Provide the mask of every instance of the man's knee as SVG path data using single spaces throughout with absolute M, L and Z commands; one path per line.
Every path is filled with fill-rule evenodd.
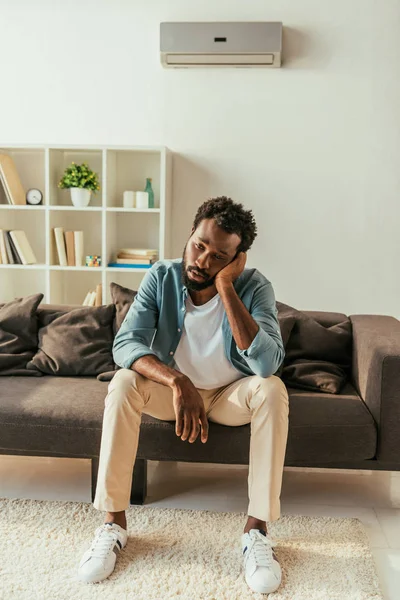
M 260 376 L 255 376 L 255 396 L 261 397 L 263 403 L 273 406 L 281 407 L 283 405 L 288 405 L 288 394 L 286 386 L 280 378 L 274 375 L 265 378 Z
M 120 368 L 115 374 L 109 384 L 108 389 L 108 393 L 114 392 L 113 396 L 122 399 L 128 396 L 133 389 L 139 391 L 140 384 L 141 380 L 146 379 L 141 375 L 132 369 Z

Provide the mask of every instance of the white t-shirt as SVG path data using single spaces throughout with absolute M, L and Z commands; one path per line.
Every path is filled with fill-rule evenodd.
M 188 376 L 196 388 L 203 389 L 212 389 L 227 385 L 243 377 L 243 374 L 233 367 L 225 355 L 222 325 L 225 309 L 220 295 L 218 293 L 205 304 L 198 306 L 194 305 L 189 293 L 186 299 L 186 311 L 182 334 L 174 356 L 176 369 Z

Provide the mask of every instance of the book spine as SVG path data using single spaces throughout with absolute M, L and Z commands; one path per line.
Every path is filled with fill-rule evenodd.
M 94 291 L 92 291 L 90 296 L 89 303 L 88 305 L 93 307 L 94 305 L 95 307 L 96 296 L 96 292 Z
M 75 259 L 75 265 L 78 266 L 83 266 L 84 264 L 84 260 L 83 237 L 83 231 L 74 231 L 74 237 Z
M 9 243 L 8 231 L 5 230 L 4 233 L 4 239 L 8 261 L 9 264 L 15 264 L 15 262 L 13 254 L 11 248 L 10 241 Z
M 54 227 L 54 233 L 55 237 L 58 256 L 60 266 L 67 266 L 67 261 L 65 244 L 64 237 L 64 231 L 62 227 Z
M 67 231 L 64 233 L 67 259 L 67 265 L 70 266 L 75 266 L 75 251 L 74 232 L 72 231 Z
M 20 179 L 18 173 L 16 166 L 13 159 L 9 156 L 5 154 L 0 154 L 0 163 L 2 167 L 3 175 L 4 180 L 9 191 L 10 196 L 12 199 L 13 204 L 20 205 L 26 205 L 26 195 Z
M 21 230 L 12 230 L 10 234 L 14 243 L 18 253 L 21 258 L 23 264 L 34 264 L 38 262 L 35 255 L 25 233 L 25 231 Z
M 14 259 L 14 263 L 17 264 L 23 264 L 22 260 L 20 256 L 12 238 L 10 230 L 6 232 L 8 238 L 11 249 Z
M 98 284 L 96 287 L 96 297 L 95 306 L 101 306 L 102 304 L 102 284 Z
M 91 298 L 91 292 L 89 291 L 86 295 L 84 300 L 82 304 L 84 306 L 88 306 L 89 299 Z
M 14 203 L 10 194 L 10 193 L 3 171 L 2 166 L 0 161 L 0 180 L 2 184 L 5 194 L 7 200 L 10 205 L 13 205 Z
M 5 231 L 0 229 L 0 250 L 2 258 L 2 263 L 5 264 L 9 264 L 6 248 L 5 243 Z

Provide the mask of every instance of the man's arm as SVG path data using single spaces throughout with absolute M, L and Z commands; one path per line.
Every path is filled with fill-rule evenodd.
M 158 320 L 157 293 L 157 275 L 153 266 L 145 275 L 141 283 L 137 294 L 121 326 L 114 339 L 113 348 L 113 354 L 114 362 L 121 367 L 129 369 L 134 362 L 143 355 L 151 355 L 156 356 L 156 354 L 150 347 L 155 333 Z
M 268 377 L 277 371 L 283 360 L 285 355 L 277 313 L 273 289 L 270 283 L 261 284 L 255 292 L 250 313 L 239 298 L 232 282 L 222 281 L 218 286 L 218 290 L 222 299 L 238 352 L 246 361 L 254 373 L 263 377 Z
M 179 382 L 183 380 L 185 376 L 180 372 L 166 365 L 155 356 L 149 355 L 144 355 L 133 363 L 130 368 L 147 378 L 161 384 L 170 387 L 172 390 Z
M 223 302 L 228 319 L 231 327 L 232 333 L 238 348 L 242 350 L 248 349 L 255 337 L 259 329 L 259 325 L 255 321 L 248 311 L 239 297 L 232 283 L 225 283 L 219 286 L 219 293 Z
M 184 441 L 194 442 L 201 430 L 201 442 L 206 443 L 208 435 L 208 424 L 203 401 L 199 393 L 189 378 L 178 371 L 164 364 L 150 347 L 155 333 L 158 321 L 157 292 L 157 280 L 154 268 L 146 272 L 136 296 L 114 340 L 113 351 L 114 361 L 121 367 L 133 370 L 151 380 L 171 388 L 176 421 L 175 432 Z

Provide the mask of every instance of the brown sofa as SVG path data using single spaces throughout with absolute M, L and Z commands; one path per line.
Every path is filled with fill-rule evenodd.
M 288 387 L 290 400 L 289 433 L 285 462 L 286 466 L 396 470 L 400 469 L 400 322 L 393 317 L 370 315 L 350 315 L 353 335 L 351 380 L 346 383 L 340 394 L 307 391 Z M 92 462 L 92 499 L 95 492 L 101 436 L 103 411 L 108 383 L 99 381 L 95 376 L 64 377 L 49 375 L 38 377 L 10 376 L 0 377 L 0 454 L 81 458 L 90 458 Z M 198 439 L 194 444 L 183 443 L 174 433 L 174 423 L 161 421 L 143 414 L 138 452 L 132 484 L 131 504 L 142 504 L 146 495 L 146 460 L 156 460 L 248 464 L 250 426 L 229 427 L 210 423 L 209 440 L 204 446 Z M 305 312 L 323 325 L 329 327 L 344 320 L 347 316 L 337 312 Z M 41 305 L 39 310 L 46 311 L 52 308 L 48 305 Z M 77 307 L 62 307 L 69 310 Z

